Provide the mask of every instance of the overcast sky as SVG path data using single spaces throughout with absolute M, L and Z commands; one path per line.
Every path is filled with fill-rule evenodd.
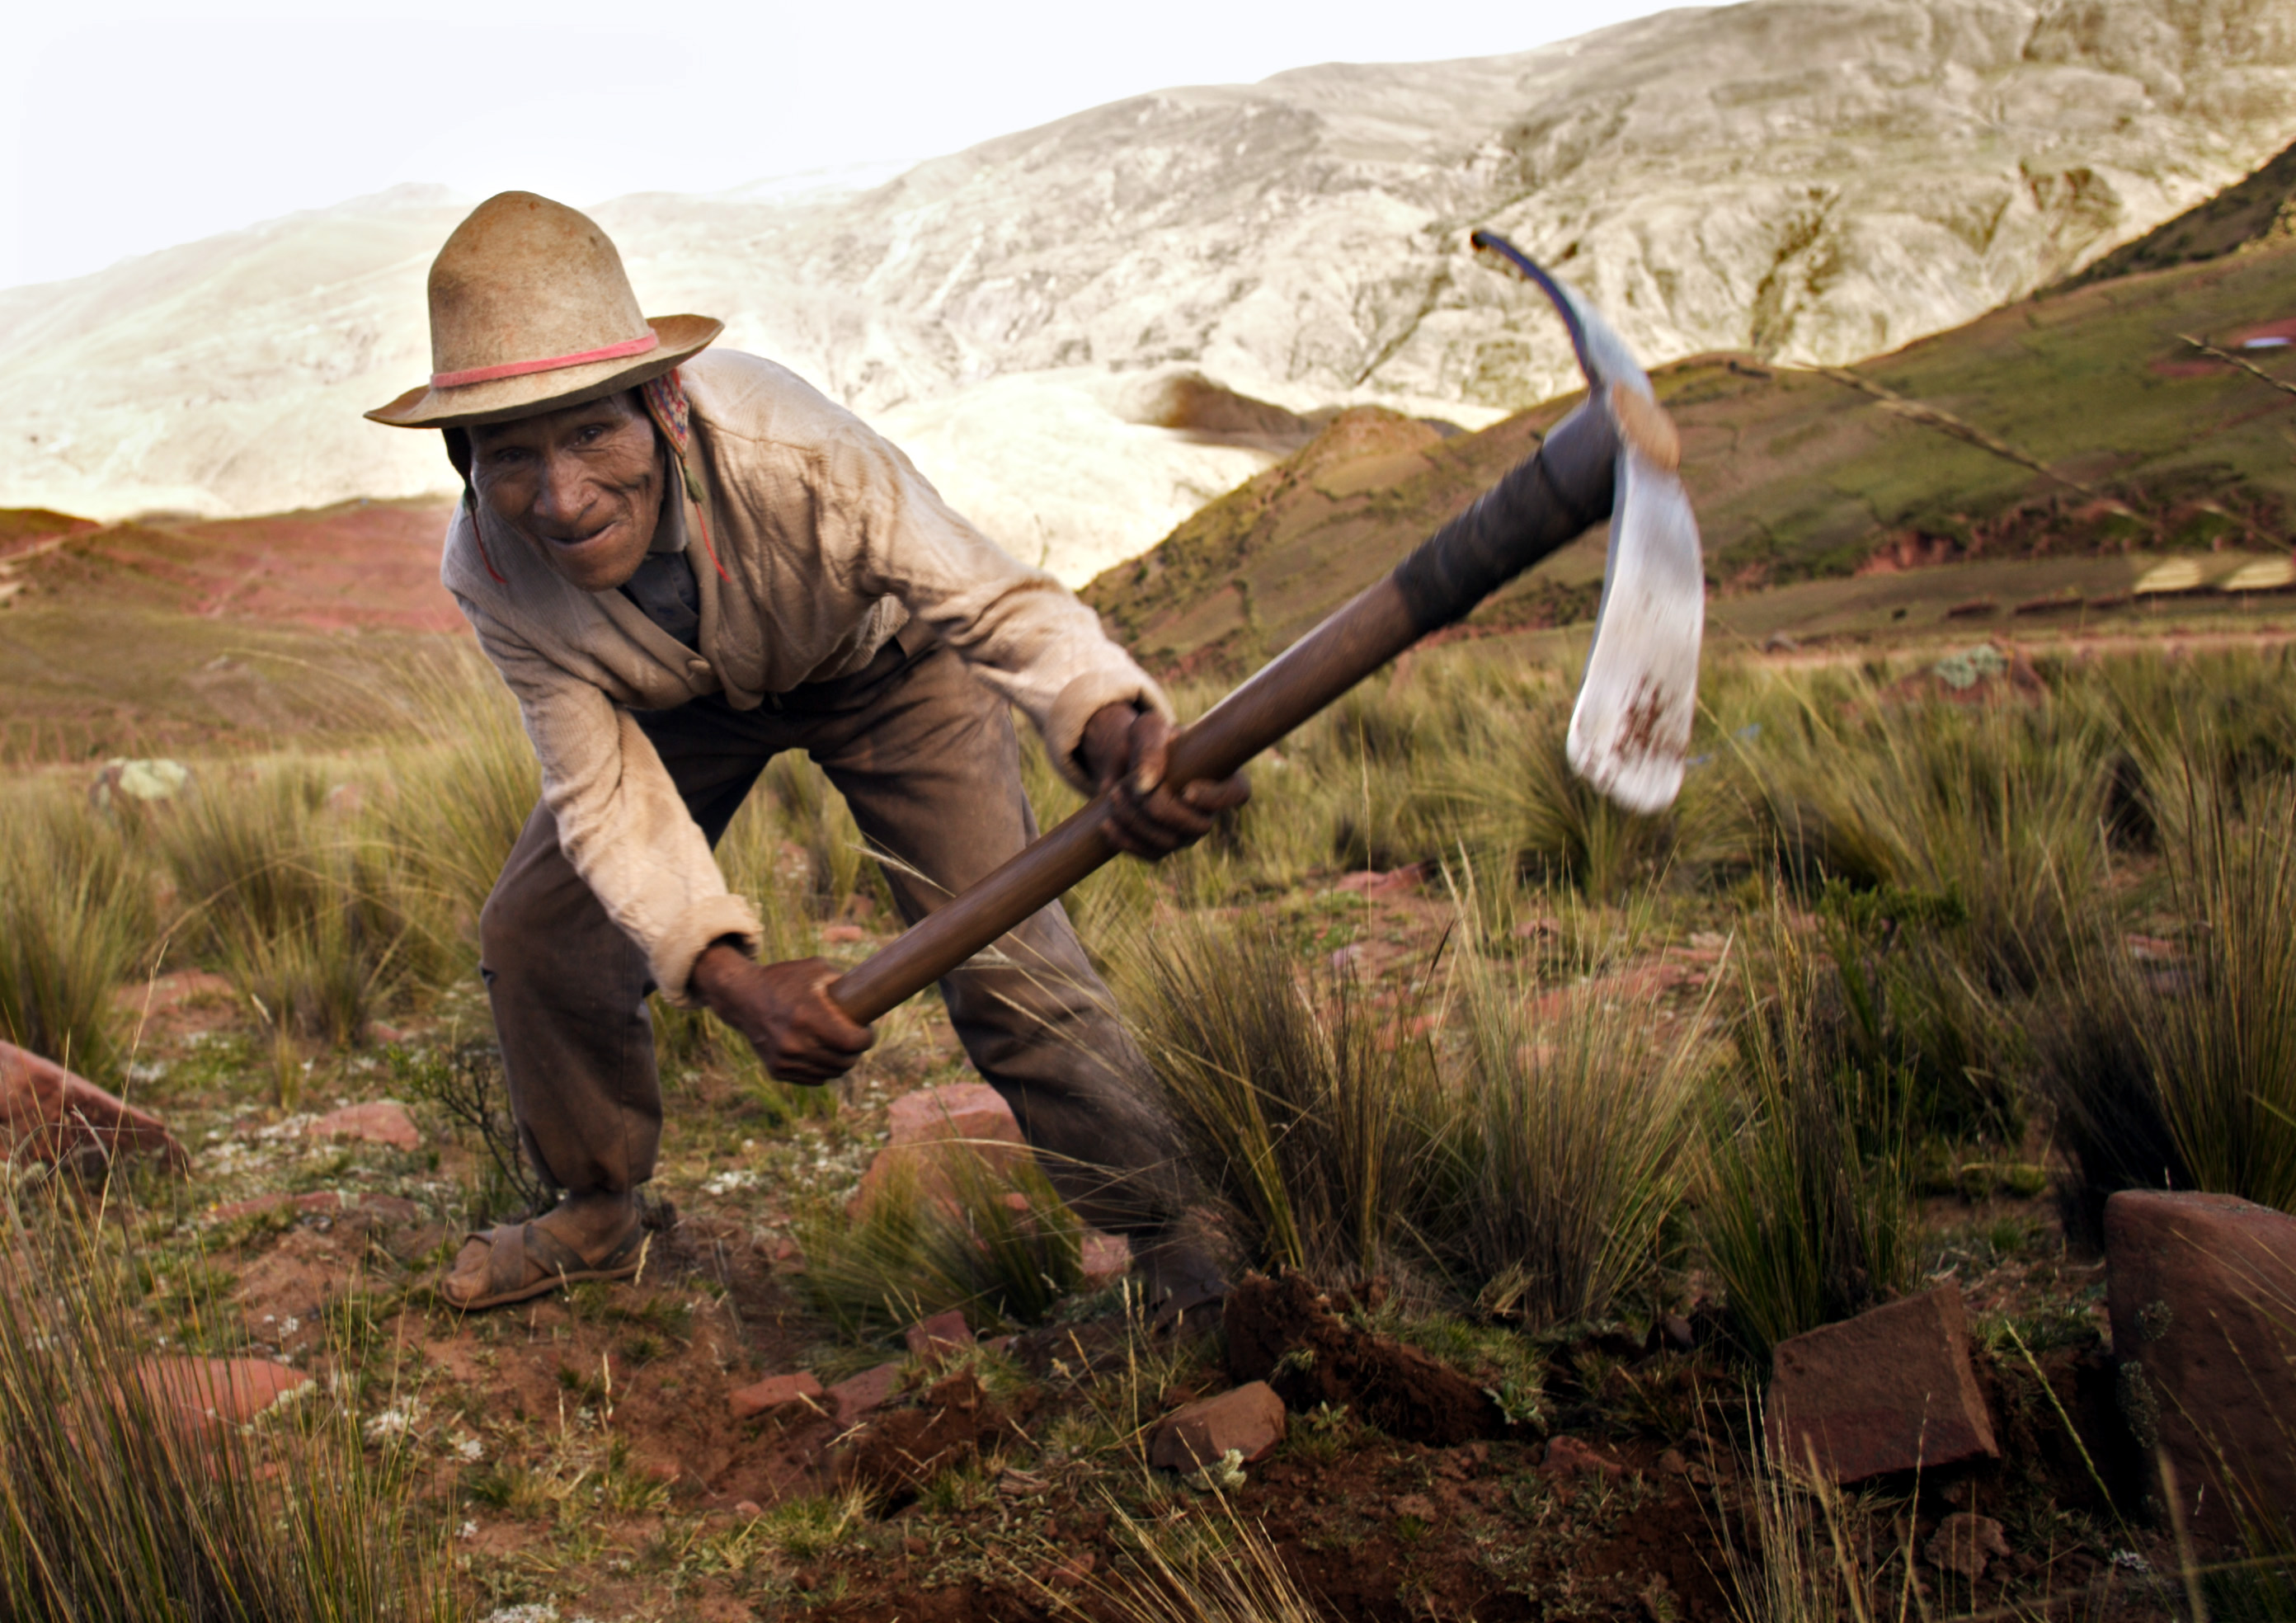
M 1173 0 L 1095 5 L 1071 0 L 881 0 L 875 4 L 475 0 L 307 0 L 214 8 L 133 0 L 13 6 L 0 81 L 0 286 L 83 275 L 121 258 L 407 182 L 439 182 L 475 197 L 517 186 L 585 205 L 637 190 L 714 191 L 777 175 L 915 161 L 1139 92 L 1177 85 L 1248 82 L 1314 62 L 1433 60 L 1514 52 L 1667 8 L 1654 0 L 1463 0 L 1414 5 L 1390 0 Z

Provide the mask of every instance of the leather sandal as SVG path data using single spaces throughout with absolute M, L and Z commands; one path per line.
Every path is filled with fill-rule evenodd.
M 628 1279 L 640 1274 L 651 1238 L 636 1222 L 627 1235 L 603 1257 L 593 1262 L 537 1225 L 529 1222 L 471 1232 L 467 1237 L 488 1246 L 483 1293 L 460 1300 L 442 1283 L 439 1291 L 443 1300 L 460 1312 L 478 1311 L 526 1300 L 574 1283 Z

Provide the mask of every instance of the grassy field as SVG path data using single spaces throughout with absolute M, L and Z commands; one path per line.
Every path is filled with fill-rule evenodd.
M 2102 1363 L 2094 1215 L 2111 1188 L 2159 1181 L 2296 1201 L 2296 1064 L 2249 1012 L 2284 997 L 2296 887 L 2296 689 L 2278 646 L 2008 659 L 1962 648 L 1860 662 L 1718 658 L 1682 802 L 1661 820 L 1626 818 L 1562 774 L 1566 669 L 1490 641 L 1419 654 L 1283 744 L 1242 815 L 1165 868 L 1111 867 L 1072 898 L 1242 1265 L 1295 1268 L 1353 1297 L 1359 1329 L 1414 1343 L 1491 1392 L 1505 1423 L 1488 1443 L 1438 1448 L 1328 1405 L 1238 1481 L 1191 1488 L 1144 1464 L 1144 1430 L 1168 1405 L 1222 1382 L 1219 1342 L 1172 1342 L 1077 1276 L 1076 1228 L 1034 1174 L 979 1173 L 947 1204 L 911 1196 L 846 1216 L 894 1094 L 965 1073 L 931 999 L 897 1013 L 860 1071 L 831 1093 L 783 1089 L 707 1017 L 660 1012 L 672 1128 L 657 1194 L 663 1264 L 641 1284 L 463 1322 L 428 1294 L 457 1233 L 531 1199 L 507 1150 L 469 927 L 534 787 L 516 718 L 473 664 L 436 664 L 392 693 L 401 725 L 355 748 L 201 759 L 182 800 L 97 813 L 76 768 L 17 774 L 0 808 L 12 859 L 0 884 L 0 1021 L 163 1114 L 196 1151 L 190 1179 L 16 1180 L 6 1197 L 21 1244 L 109 1247 L 127 1269 L 84 1317 L 111 1360 L 162 1348 L 284 1357 L 322 1381 L 306 1416 L 234 1465 L 258 1487 L 279 1449 L 334 1461 L 308 1537 L 357 1552 L 353 1521 L 452 1530 L 441 1567 L 394 1569 L 404 1602 L 507 1617 L 891 1616 L 921 1596 L 947 1617 L 1193 1615 L 1217 1593 L 1231 1616 L 1556 1616 L 1672 1608 L 1674 1616 L 1831 1617 L 1928 1582 L 1918 1540 L 1956 1506 L 2001 1519 L 2018 1559 L 1930 1605 L 2158 1616 L 2182 1603 L 2113 1578 L 2120 1550 L 2177 1567 L 2089 1393 Z M 1948 1275 L 1970 1297 L 1988 1390 L 2031 1447 L 1992 1469 L 1832 1497 L 1764 1461 L 1746 1405 L 1775 1340 Z M 765 907 L 777 955 L 862 954 L 890 933 L 881 893 L 836 797 L 798 761 L 775 769 L 720 852 L 732 881 Z M 909 1361 L 894 1415 L 993 1415 L 911 1471 L 787 1420 L 726 1427 L 724 1394 L 762 1373 L 809 1366 L 828 1380 L 903 1355 L 900 1328 L 948 1306 L 1012 1340 L 940 1369 Z M 426 1137 L 416 1152 L 305 1137 L 316 1111 L 380 1095 L 410 1102 Z M 41 1334 L 0 1316 L 0 1364 L 37 1394 Z M 208 1548 L 264 1503 L 254 1489 L 166 1537 Z M 1616 1467 L 1582 1481 L 1538 1464 L 1566 1433 Z M 1048 819 L 1075 801 L 1032 757 L 1032 789 Z M 2236 1572 L 2211 1579 L 2227 1609 L 2260 1602 Z M 21 1578 L 12 1615 L 62 1615 Z

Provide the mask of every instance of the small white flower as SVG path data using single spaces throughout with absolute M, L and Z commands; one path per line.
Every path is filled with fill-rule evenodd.
M 452 1444 L 453 1452 L 465 1463 L 476 1463 L 483 1457 L 483 1446 L 478 1438 L 467 1436 L 458 1436 Z
M 475 1520 L 465 1520 L 461 1525 L 458 1530 L 458 1536 L 466 1540 L 476 1538 L 479 1532 L 479 1525 Z
M 301 1327 L 299 1318 L 294 1316 L 290 1316 L 280 1322 L 280 1334 L 290 1335 L 296 1333 Z

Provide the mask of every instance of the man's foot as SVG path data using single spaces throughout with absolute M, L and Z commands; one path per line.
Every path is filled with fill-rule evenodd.
M 594 1280 L 620 1280 L 640 1273 L 647 1245 L 634 1198 L 627 1193 L 569 1197 L 543 1218 L 472 1234 L 439 1289 L 443 1300 L 459 1311 L 476 1311 L 529 1299 L 569 1284 Z
M 1231 1288 L 1224 1267 L 1208 1247 L 1192 1239 L 1168 1237 L 1136 1249 L 1133 1266 L 1156 1332 L 1207 1332 L 1219 1323 L 1224 1301 Z

